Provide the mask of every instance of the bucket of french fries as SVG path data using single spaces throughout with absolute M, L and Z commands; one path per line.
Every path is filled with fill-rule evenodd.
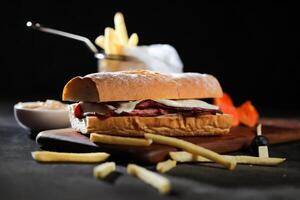
M 145 46 L 138 46 L 139 41 L 139 37 L 137 33 L 128 34 L 123 14 L 119 12 L 117 12 L 114 17 L 114 28 L 108 27 L 104 28 L 104 34 L 98 36 L 95 40 L 96 45 L 103 49 L 104 54 L 99 54 L 99 56 L 95 55 L 98 59 L 98 72 L 120 71 L 129 70 L 146 69 L 154 71 L 163 72 L 167 73 L 172 72 L 179 73 L 183 71 L 183 65 L 181 60 L 175 48 L 170 45 L 166 44 L 157 44 Z
M 109 71 L 121 71 L 126 70 L 145 69 L 145 63 L 136 58 L 132 56 L 125 55 L 126 48 L 135 47 L 138 45 L 138 35 L 135 33 L 131 34 L 129 38 L 123 14 L 119 12 L 114 15 L 114 22 L 115 28 L 106 27 L 104 31 L 104 35 L 100 35 L 95 39 L 95 43 L 105 51 L 105 56 L 99 57 L 98 66 L 98 71 L 104 72 Z

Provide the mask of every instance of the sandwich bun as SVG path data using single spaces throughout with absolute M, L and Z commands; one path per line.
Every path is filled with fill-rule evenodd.
M 65 86 L 63 92 L 63 100 L 76 102 L 80 101 L 91 102 L 101 102 L 124 101 L 151 99 L 191 99 L 214 98 L 220 97 L 223 95 L 221 87 L 217 79 L 211 75 L 206 74 L 192 73 L 170 74 L 165 74 L 144 70 L 136 70 L 134 71 L 106 72 L 91 74 L 84 77 L 76 77 L 70 80 Z
M 232 123 L 233 119 L 231 115 L 224 114 L 210 115 L 204 115 L 189 117 L 182 116 L 181 114 L 170 114 L 168 115 L 163 115 L 155 117 L 124 116 L 116 117 L 110 117 L 105 119 L 101 119 L 95 116 L 89 116 L 85 118 L 81 119 L 76 118 L 73 116 L 71 116 L 71 121 L 72 127 L 81 132 L 87 134 L 94 132 L 104 134 L 134 137 L 143 137 L 145 133 L 150 133 L 168 136 L 197 136 L 218 135 L 222 135 L 228 133 Z

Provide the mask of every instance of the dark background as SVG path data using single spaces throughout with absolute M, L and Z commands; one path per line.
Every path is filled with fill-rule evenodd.
M 113 26 L 113 17 L 116 11 L 120 11 L 124 13 L 129 33 L 136 32 L 140 35 L 140 44 L 169 43 L 177 49 L 185 65 L 184 71 L 190 71 L 210 73 L 216 76 L 220 81 L 224 90 L 231 94 L 237 105 L 250 98 L 259 109 L 277 109 L 296 110 L 300 108 L 299 101 L 300 92 L 299 81 L 299 50 L 300 46 L 299 37 L 299 8 L 296 4 L 287 3 L 263 2 L 254 4 L 238 3 L 212 3 L 204 1 L 75 1 L 71 2 L 53 1 L 12 1 L 5 3 L 1 6 L 2 12 L 1 34 L 3 34 L 1 45 L 2 50 L 0 87 L 1 91 L 1 99 L 12 99 L 16 101 L 33 100 L 52 98 L 60 99 L 63 86 L 71 77 L 96 72 L 96 61 L 85 45 L 75 41 L 26 29 L 25 24 L 28 19 L 55 28 L 86 36 L 93 40 L 108 26 Z

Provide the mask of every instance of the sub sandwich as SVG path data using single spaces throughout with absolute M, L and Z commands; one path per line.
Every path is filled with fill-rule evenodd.
M 203 101 L 204 99 L 221 97 L 223 95 L 221 86 L 216 78 L 207 74 L 192 73 L 170 74 L 166 74 L 143 70 L 137 70 L 135 71 L 109 72 L 94 73 L 83 77 L 76 77 L 70 80 L 65 86 L 63 92 L 63 101 L 70 101 L 76 103 L 69 105 L 69 113 L 72 127 L 84 134 L 88 134 L 94 132 L 104 134 L 124 136 L 141 137 L 146 133 L 150 133 L 171 136 L 188 136 L 219 135 L 228 133 L 233 121 L 231 115 L 223 114 L 218 107 Z

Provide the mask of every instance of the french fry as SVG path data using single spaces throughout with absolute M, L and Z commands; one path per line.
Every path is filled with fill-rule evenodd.
M 94 177 L 99 178 L 104 178 L 112 172 L 115 171 L 116 167 L 116 166 L 115 162 L 108 162 L 101 164 L 93 168 L 95 169 L 93 171 Z
M 236 167 L 236 163 L 235 160 L 232 160 L 225 158 L 221 155 L 217 153 L 207 149 L 194 144 L 180 139 L 160 135 L 152 134 L 145 134 L 145 138 L 150 139 L 157 143 L 168 145 L 183 149 L 184 150 L 193 154 L 199 155 L 204 157 L 215 162 L 225 166 L 226 167 L 230 170 L 232 170 Z
M 105 49 L 104 40 L 105 42 L 105 37 L 102 35 L 98 36 L 95 40 L 96 45 L 97 45 L 103 49 Z
M 117 55 L 123 55 L 123 47 L 120 42 L 118 38 L 115 30 L 113 29 L 111 29 L 109 35 L 110 33 L 110 45 L 109 45 L 111 49 L 110 50 L 110 54 Z
M 114 17 L 114 22 L 117 35 L 120 42 L 123 46 L 126 46 L 128 41 L 128 35 L 123 14 L 121 12 L 117 12 Z
M 137 34 L 135 33 L 133 33 L 130 37 L 128 41 L 128 42 L 127 46 L 130 47 L 134 47 L 138 45 L 138 43 L 139 39 Z
M 105 33 L 104 48 L 106 54 L 109 55 L 113 54 L 114 52 L 113 42 L 114 38 L 114 30 L 112 28 L 108 27 L 106 28 L 105 29 Z
M 123 137 L 117 136 L 105 135 L 96 133 L 92 133 L 91 132 L 90 139 L 92 142 L 108 144 L 121 145 L 140 146 L 149 146 L 152 144 L 152 140 L 150 139 L 139 138 Z
M 257 157 L 249 156 L 225 156 L 229 158 L 235 159 L 237 163 L 244 164 L 261 165 L 267 165 L 271 166 L 278 165 L 286 160 L 286 158 L 274 158 L 270 157 L 266 158 Z
M 41 151 L 34 151 L 36 152 L 32 152 L 32 156 L 36 161 L 43 162 L 77 162 L 90 163 L 94 163 L 101 162 L 105 160 L 109 157 L 109 154 L 101 152 L 102 153 L 63 153 L 59 152 Z
M 157 163 L 156 168 L 157 171 L 161 173 L 164 173 L 170 170 L 175 167 L 176 167 L 176 163 L 178 163 L 174 160 L 169 160 L 171 159 L 167 160 L 166 161 Z
M 158 190 L 161 194 L 165 194 L 171 191 L 171 185 L 169 180 L 163 176 L 160 175 L 154 172 L 148 170 L 144 168 L 134 164 L 130 164 L 127 166 L 127 170 L 128 174 L 130 174 L 136 176 L 143 181 L 148 184 L 149 184 Z
M 232 159 L 236 161 L 236 162 L 240 164 L 244 164 L 261 165 L 272 166 L 280 164 L 286 160 L 285 158 L 264 158 L 249 156 L 237 156 L 223 155 L 224 157 L 228 159 Z M 201 156 L 194 155 L 188 152 L 182 151 L 178 152 L 170 152 L 169 154 L 172 159 L 177 161 L 180 162 L 213 162 L 210 160 Z
M 119 44 L 120 46 L 120 44 L 116 35 L 115 29 L 111 28 L 110 33 L 110 42 L 111 54 L 115 55 L 118 50 L 116 46 L 117 45 Z
M 122 55 L 125 53 L 123 52 L 124 46 L 121 45 L 120 41 L 119 41 L 115 31 L 114 31 L 113 46 L 113 53 L 116 55 Z

